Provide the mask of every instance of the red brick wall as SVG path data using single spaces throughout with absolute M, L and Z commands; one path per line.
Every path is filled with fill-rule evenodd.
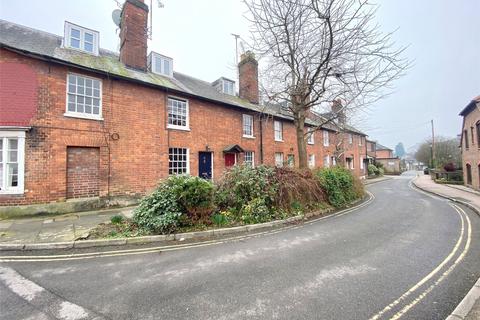
M 376 153 L 376 157 L 379 158 L 392 158 L 393 156 L 393 152 L 389 150 L 377 150 Z
M 255 151 L 255 165 L 260 164 L 260 117 L 254 114 L 254 138 L 244 138 L 242 132 L 242 116 L 246 111 L 190 98 L 188 98 L 190 127 L 189 131 L 167 129 L 166 106 L 167 94 L 163 91 L 133 83 L 104 77 L 77 69 L 45 62 L 0 49 L 0 63 L 18 63 L 29 67 L 36 75 L 36 109 L 29 123 L 32 129 L 26 132 L 25 155 L 25 191 L 23 195 L 0 195 L 0 205 L 41 203 L 66 200 L 68 194 L 67 179 L 67 151 L 69 147 L 98 148 L 98 193 L 99 197 L 116 196 L 140 196 L 152 190 L 160 180 L 168 176 L 168 147 L 189 148 L 191 175 L 198 175 L 198 152 L 208 150 L 213 152 L 213 176 L 216 180 L 223 174 L 225 161 L 223 150 L 228 145 L 237 144 L 247 151 Z M 69 71 L 102 79 L 102 111 L 103 121 L 66 117 L 66 79 Z M 284 142 L 274 142 L 273 118 L 269 117 L 263 124 L 264 150 L 264 163 L 274 165 L 274 152 L 283 152 L 285 161 L 288 154 L 294 154 L 298 167 L 298 154 L 296 148 L 295 129 L 292 122 L 284 121 Z M 307 145 L 307 152 L 315 154 L 317 167 L 323 166 L 323 154 L 334 155 L 336 136 L 330 134 L 330 148 L 323 148 L 322 132 L 316 132 L 314 145 Z M 243 163 L 243 155 L 239 155 L 238 162 Z M 120 138 L 112 140 L 112 135 Z
M 120 37 L 120 60 L 127 66 L 137 69 L 146 70 L 147 68 L 147 32 L 148 8 L 143 4 L 143 0 L 129 0 L 125 2 L 122 12 L 122 15 Z
M 99 148 L 71 147 L 67 147 L 67 198 L 76 198 L 95 197 L 99 195 L 99 165 L 100 161 L 99 154 Z
M 37 103 L 37 81 L 35 72 L 29 65 L 13 62 L 8 63 L 0 63 L 0 126 L 24 126 L 28 125 L 35 112 Z
M 259 97 L 258 74 L 258 62 L 254 59 L 253 53 L 247 52 L 241 56 L 241 61 L 238 66 L 239 68 L 239 96 L 255 104 L 259 104 Z

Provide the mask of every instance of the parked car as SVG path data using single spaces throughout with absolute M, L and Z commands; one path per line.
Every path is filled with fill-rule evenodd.
M 429 174 L 429 170 L 431 170 L 427 167 L 426 166 L 423 170 L 424 174 L 427 175 Z

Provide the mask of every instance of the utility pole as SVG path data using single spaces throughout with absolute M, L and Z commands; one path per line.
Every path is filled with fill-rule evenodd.
M 435 141 L 434 126 L 434 122 L 432 118 L 431 122 L 432 138 L 432 167 L 435 168 Z

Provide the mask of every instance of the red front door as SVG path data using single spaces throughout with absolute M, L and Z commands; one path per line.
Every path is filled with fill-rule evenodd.
M 224 158 L 225 156 L 225 167 L 230 167 L 234 165 L 235 165 L 236 156 L 235 153 L 225 153 Z

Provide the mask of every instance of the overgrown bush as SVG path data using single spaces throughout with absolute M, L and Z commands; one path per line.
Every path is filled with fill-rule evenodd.
M 368 175 L 372 176 L 373 175 L 378 175 L 379 170 L 375 165 L 371 164 L 369 164 L 368 167 Z
M 452 172 L 456 170 L 456 165 L 452 162 L 448 162 L 450 163 L 447 163 L 443 166 L 444 170 L 448 172 Z
M 335 207 L 342 207 L 350 203 L 350 202 L 363 196 L 363 186 L 359 180 L 348 170 L 342 167 L 336 166 L 338 167 L 320 169 L 316 173 L 322 187 L 327 194 L 327 197 L 330 204 Z
M 315 205 L 326 200 L 326 196 L 318 179 L 314 175 L 311 170 L 301 170 L 290 168 L 275 168 L 275 175 L 278 182 L 278 190 L 275 201 L 276 207 L 289 211 L 293 209 L 295 211 L 301 211 L 305 208 Z
M 378 174 L 376 175 L 383 176 L 384 174 L 384 168 L 382 167 L 383 168 L 378 168 Z
M 255 199 L 260 199 L 269 208 L 273 207 L 278 189 L 278 183 L 275 177 L 275 168 L 264 166 L 260 166 L 253 168 L 249 166 L 240 165 L 242 166 L 236 166 L 226 172 L 218 184 L 215 196 L 215 202 L 220 210 L 230 210 L 240 215 L 243 207 Z
M 257 198 L 250 200 L 247 204 L 242 207 L 241 212 L 241 220 L 246 224 L 266 222 L 270 220 L 272 216 L 273 208 L 272 207 L 268 207 L 266 203 L 264 198 Z
M 141 200 L 140 205 L 135 209 L 133 220 L 139 227 L 155 233 L 169 233 L 175 231 L 182 223 L 182 221 L 193 221 L 204 220 L 208 218 L 213 209 L 213 195 L 214 189 L 212 183 L 197 177 L 185 176 L 173 176 L 162 182 L 155 191 Z

